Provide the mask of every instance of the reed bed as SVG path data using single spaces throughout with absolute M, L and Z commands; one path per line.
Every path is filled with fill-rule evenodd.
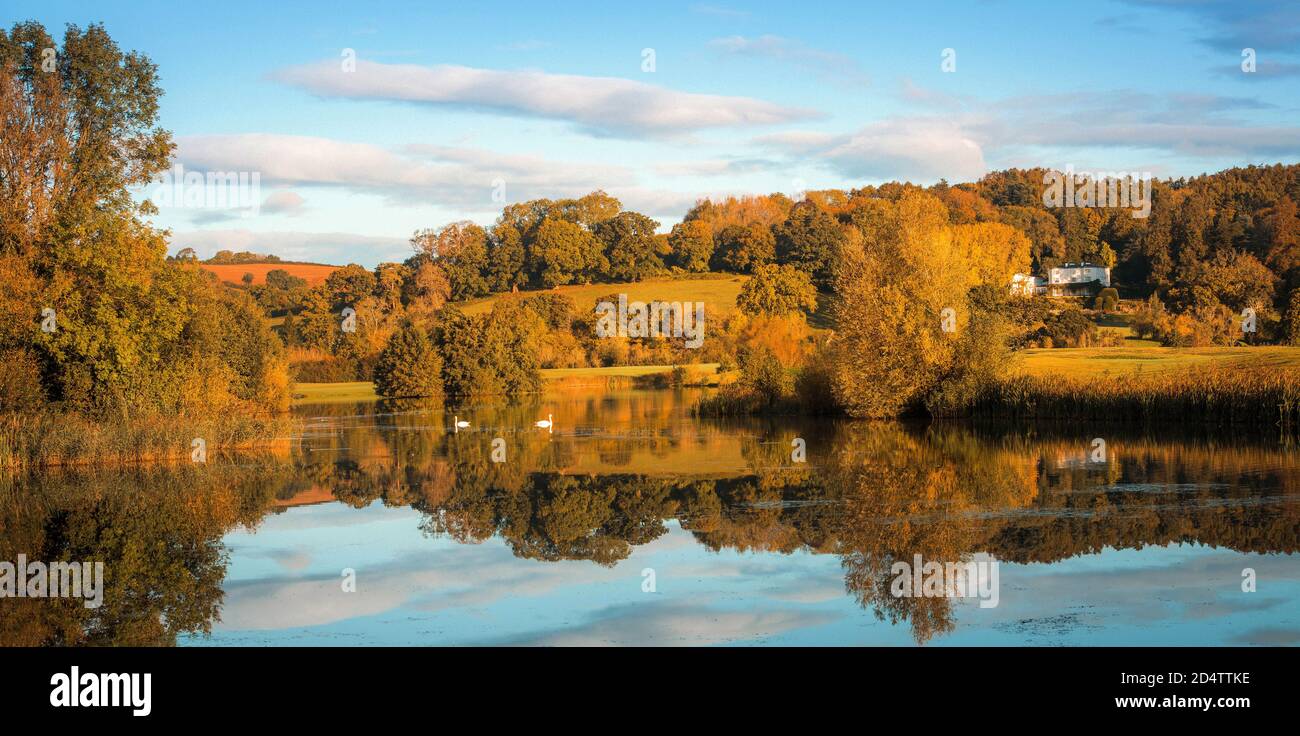
M 19 471 L 61 466 L 126 465 L 172 461 L 192 461 L 192 439 L 203 438 L 209 455 L 224 450 L 266 448 L 290 445 L 294 422 L 288 417 L 231 416 L 201 420 L 176 417 L 151 417 L 146 419 L 97 421 L 70 414 L 0 414 L 0 470 Z
M 1068 377 L 1064 376 L 1018 376 L 1002 380 L 983 390 L 969 406 L 953 415 L 995 419 L 1044 419 L 1074 421 L 1102 421 L 1213 426 L 1228 428 L 1236 426 L 1276 427 L 1287 433 L 1300 432 L 1300 371 L 1289 369 L 1204 368 L 1185 372 L 1154 375 Z

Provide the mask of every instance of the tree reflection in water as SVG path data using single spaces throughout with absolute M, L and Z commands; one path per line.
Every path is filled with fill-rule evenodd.
M 801 550 L 840 557 L 847 593 L 879 619 L 908 624 L 918 643 L 954 630 L 954 601 L 946 598 L 900 598 L 890 595 L 891 565 L 919 554 L 927 560 L 956 562 L 981 551 L 1010 562 L 1050 562 L 1111 548 L 1194 542 L 1246 552 L 1294 552 L 1300 527 L 1300 464 L 1291 450 L 1267 443 L 1111 437 L 1107 463 L 1079 461 L 1090 437 L 1046 437 L 1035 431 L 978 432 L 965 427 L 852 424 L 818 428 L 755 423 L 740 427 L 682 422 L 653 402 L 615 404 L 633 431 L 587 430 L 580 422 L 612 407 L 593 396 L 589 414 L 557 414 L 578 419 L 554 435 L 508 430 L 528 424 L 539 406 L 498 407 L 482 431 L 446 433 L 440 411 L 408 405 L 383 405 L 378 413 L 349 407 L 314 425 L 292 457 L 240 457 L 201 466 L 122 471 L 64 472 L 0 480 L 0 560 L 104 560 L 105 604 L 92 611 L 76 600 L 0 599 L 0 644 L 172 645 L 180 634 L 209 631 L 220 610 L 228 555 L 221 538 L 235 528 L 252 526 L 303 496 L 335 498 L 358 509 L 374 503 L 416 509 L 424 532 L 472 544 L 498 536 L 520 557 L 545 561 L 584 560 L 608 567 L 666 532 L 674 519 L 706 548 L 786 554 Z M 795 436 L 808 438 L 809 463 L 791 463 L 789 449 Z M 491 438 L 508 436 L 508 462 L 491 462 Z M 736 466 L 723 472 L 699 472 L 697 468 L 731 456 Z

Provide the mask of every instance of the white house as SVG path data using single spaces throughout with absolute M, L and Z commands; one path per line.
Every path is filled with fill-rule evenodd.
M 1094 264 L 1083 263 L 1077 264 L 1067 263 L 1049 270 L 1049 285 L 1087 284 L 1095 281 L 1100 283 L 1103 288 L 1110 286 L 1110 268 Z
M 1046 278 L 1017 273 L 1012 278 L 1010 290 L 1013 295 L 1024 296 L 1044 295 L 1061 296 L 1091 295 L 1093 284 L 1099 284 L 1103 289 L 1111 285 L 1110 268 L 1098 265 L 1085 263 L 1079 264 L 1068 263 L 1050 269 Z
M 1047 280 L 1041 277 L 1036 277 L 1026 274 L 1018 273 L 1012 276 L 1011 289 L 1011 294 L 1019 296 L 1031 296 L 1045 294 L 1047 290 Z

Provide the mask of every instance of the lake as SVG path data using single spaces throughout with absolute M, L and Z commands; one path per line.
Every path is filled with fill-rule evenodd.
M 299 406 L 303 428 L 290 449 L 258 454 L 210 455 L 207 463 L 119 470 L 63 471 L 0 481 L 0 559 L 100 560 L 105 563 L 104 604 L 95 610 L 69 599 L 0 599 L 0 645 L 66 643 L 206 646 L 532 644 L 587 645 L 1262 645 L 1300 643 L 1300 456 L 1276 437 L 1205 435 L 1127 427 L 918 425 L 801 418 L 725 421 L 694 419 L 688 410 L 703 390 L 578 387 L 514 403 L 482 400 L 451 408 L 399 402 Z M 533 425 L 551 414 L 552 429 Z

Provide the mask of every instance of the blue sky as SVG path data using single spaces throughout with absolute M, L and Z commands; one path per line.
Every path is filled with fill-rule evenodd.
M 1059 6 L 1030 2 L 854 3 L 521 3 L 83 3 L 18 1 L 0 7 L 0 23 L 38 19 L 58 37 L 65 23 L 102 22 L 123 48 L 142 51 L 158 64 L 164 91 L 160 123 L 178 138 L 178 162 L 188 171 L 256 172 L 261 179 L 255 211 L 165 206 L 155 222 L 173 231 L 173 248 L 257 250 L 293 259 L 366 264 L 404 258 L 412 231 L 466 218 L 489 225 L 504 201 L 575 196 L 600 187 L 669 227 L 701 196 L 851 187 L 895 179 L 969 181 L 992 169 L 1024 165 L 1187 176 L 1237 165 L 1300 161 L 1300 5 L 1284 2 L 1118 0 Z M 1243 48 L 1255 49 L 1256 72 L 1241 71 Z M 955 51 L 955 71 L 942 71 L 944 49 Z M 355 71 L 343 71 L 345 49 L 355 51 Z M 653 71 L 646 68 L 645 49 L 653 49 Z

